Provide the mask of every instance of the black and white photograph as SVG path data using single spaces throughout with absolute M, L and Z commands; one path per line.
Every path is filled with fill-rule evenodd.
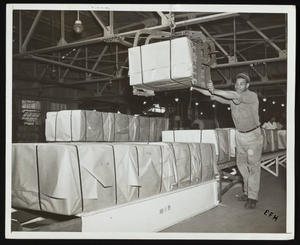
M 40 4 L 6 4 L 6 90 L 5 239 L 138 239 L 250 240 L 293 240 L 295 236 L 295 138 L 296 32 L 296 10 L 294 5 L 285 5 L 123 4 Z

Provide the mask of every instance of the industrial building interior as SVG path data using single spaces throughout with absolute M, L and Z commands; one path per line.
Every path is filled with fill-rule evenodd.
M 216 89 L 233 90 L 236 75 L 241 72 L 247 72 L 251 79 L 250 90 L 258 93 L 259 103 L 259 113 L 261 125 L 274 115 L 286 130 L 287 80 L 287 13 L 244 13 L 176 11 L 172 12 L 156 11 L 115 11 L 95 10 L 14 10 L 12 17 L 13 24 L 12 59 L 12 143 L 45 143 L 45 121 L 47 112 L 65 110 L 92 110 L 150 117 L 161 117 L 169 119 L 169 130 L 185 130 L 192 129 L 194 123 L 200 120 L 209 128 L 229 128 L 234 127 L 229 106 L 209 100 L 210 98 L 188 88 L 155 92 L 154 96 L 135 95 L 130 84 L 128 49 L 134 46 L 144 45 L 146 37 L 134 38 L 139 30 L 163 31 L 171 33 L 178 32 L 201 32 L 205 37 L 213 42 L 215 49 L 216 66 L 211 69 L 211 79 Z M 218 206 L 162 230 L 162 233 L 286 233 L 286 168 L 280 164 L 277 177 L 265 170 L 261 169 L 261 182 L 260 199 L 255 210 L 245 210 L 243 204 L 237 201 L 236 196 L 241 194 L 242 186 L 240 182 L 234 184 L 224 193 Z M 19 138 L 18 127 L 23 125 L 37 125 L 41 126 L 40 135 L 36 138 Z M 267 209 L 279 218 L 275 219 L 264 214 Z M 74 31 L 75 20 L 84 30 Z M 225 177 L 221 184 L 224 188 L 231 180 Z M 230 167 L 227 172 L 235 171 L 236 167 Z M 155 42 L 166 40 L 158 37 Z

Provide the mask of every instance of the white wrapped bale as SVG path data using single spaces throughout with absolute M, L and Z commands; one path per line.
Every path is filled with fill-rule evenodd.
M 201 181 L 202 183 L 207 181 L 212 180 L 217 172 L 217 159 L 215 150 L 215 146 L 214 144 L 202 143 L 200 147 L 201 161 L 202 166 L 201 167 Z
M 147 142 L 149 141 L 150 127 L 150 118 L 146 117 L 140 117 L 140 136 L 139 141 L 142 142 Z
M 73 141 L 77 142 L 84 141 L 103 141 L 103 132 L 102 127 L 103 121 L 101 112 L 92 111 L 76 110 L 63 110 L 65 111 L 53 112 L 47 112 L 45 133 L 46 135 L 46 141 Z
M 86 211 L 90 211 L 96 208 L 103 208 L 115 205 L 116 201 L 114 174 L 113 150 L 111 146 L 101 146 L 100 148 L 94 145 L 75 143 L 77 144 L 50 143 L 52 144 L 13 144 L 13 159 L 12 164 L 14 172 L 13 176 L 12 195 L 12 206 L 18 208 L 25 208 L 59 214 L 68 215 L 74 215 Z
M 219 163 L 223 163 L 230 160 L 231 155 L 230 150 L 230 143 L 229 132 L 226 130 L 220 129 L 216 129 L 214 130 L 202 130 L 201 143 L 210 143 L 215 145 L 216 154 L 218 159 L 217 162 Z
M 163 165 L 161 161 L 162 157 L 162 150 L 160 146 L 154 145 L 135 145 L 138 155 L 138 173 L 139 179 L 138 179 L 140 187 L 139 190 L 139 198 L 144 198 L 154 196 L 160 194 L 162 185 L 162 169 Z
M 122 141 L 124 142 L 129 141 L 129 119 L 128 115 L 124 114 L 115 114 L 115 120 L 114 124 L 115 126 L 114 133 L 115 131 L 114 141 L 118 142 Z
M 223 128 L 223 130 L 227 130 L 229 132 L 229 136 L 230 140 L 229 139 L 230 145 L 230 156 L 232 157 L 236 157 L 236 138 L 235 140 L 236 134 L 236 129 L 234 128 Z
M 162 131 L 165 130 L 165 118 L 157 117 L 155 118 L 156 122 L 156 136 L 155 141 L 157 142 L 161 142 L 162 140 Z
M 175 142 L 179 142 L 196 143 L 200 143 L 201 141 L 201 130 L 176 130 L 175 133 Z
M 231 154 L 230 132 L 226 129 L 213 129 L 211 130 L 183 130 L 165 131 L 162 133 L 163 137 L 163 142 L 173 142 L 196 143 L 207 143 L 214 144 L 215 146 L 216 155 L 218 156 L 218 163 L 223 163 L 230 160 Z
M 287 142 L 287 137 L 286 130 L 277 130 L 278 144 L 278 149 L 286 149 L 286 144 L 287 146 L 286 140 Z
M 155 117 L 150 117 L 149 120 L 150 125 L 149 136 L 148 138 L 149 142 L 153 142 L 157 141 L 157 121 Z
M 38 178 L 38 174 L 36 156 L 36 145 L 32 144 L 12 144 L 12 159 L 11 163 L 12 173 L 12 193 L 12 206 L 34 210 L 40 210 L 39 199 Z
M 161 159 L 162 167 L 161 193 L 169 192 L 177 189 L 178 188 L 177 179 L 177 173 L 175 157 L 173 149 L 171 145 L 171 144 L 157 142 L 153 143 L 149 143 L 152 145 L 159 145 L 162 152 L 161 154 L 162 160 Z
M 139 141 L 140 133 L 140 117 L 138 116 L 132 116 L 130 115 L 128 116 L 129 120 L 129 141 L 132 142 L 137 142 Z
M 273 152 L 277 150 L 278 150 L 278 137 L 277 130 L 273 130 L 263 129 L 262 127 L 263 142 L 263 152 Z
M 138 176 L 138 163 L 137 152 L 135 148 L 129 145 L 120 144 L 114 143 L 113 146 L 114 150 L 115 166 L 116 172 L 117 194 L 117 204 L 127 203 L 128 202 L 133 201 L 138 199 L 138 190 L 140 186 Z
M 164 143 L 160 142 L 146 143 L 123 142 L 105 143 L 77 143 L 28 144 L 13 144 L 12 167 L 13 172 L 12 185 L 12 206 L 16 208 L 23 208 L 65 215 L 72 215 L 122 204 L 172 191 L 174 190 L 214 179 L 216 171 L 216 157 L 214 144 L 192 143 Z
M 195 43 L 186 37 L 181 37 L 175 39 L 144 45 L 140 47 L 134 47 L 129 49 L 129 67 L 130 85 L 138 88 L 142 88 L 155 91 L 160 91 L 185 88 L 189 88 L 193 84 L 204 87 L 206 86 L 206 82 L 210 80 L 210 67 L 202 64 L 200 60 L 204 57 L 200 45 Z M 196 73 L 200 73 L 199 77 Z
M 184 143 L 172 143 L 172 144 L 174 151 L 176 165 L 177 179 L 178 188 L 183 188 L 189 186 L 191 181 L 191 153 L 188 144 Z
M 97 111 L 85 111 L 86 117 L 85 115 L 86 123 L 86 141 L 92 142 L 95 141 L 103 141 L 104 139 L 104 133 L 102 129 L 103 127 L 103 120 L 102 113 Z
M 175 131 L 171 130 L 166 130 L 168 131 L 162 131 L 162 142 L 175 142 Z
M 104 141 L 106 141 L 110 142 L 114 141 L 115 133 L 115 114 L 113 113 L 108 113 L 104 112 L 102 113 L 103 121 L 103 128 L 104 138 L 103 136 Z

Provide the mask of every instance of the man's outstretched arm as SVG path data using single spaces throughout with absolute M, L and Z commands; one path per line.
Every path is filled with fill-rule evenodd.
M 213 83 L 209 82 L 207 86 L 208 86 L 209 92 L 214 95 L 220 96 L 226 99 L 233 100 L 239 100 L 240 98 L 240 94 L 238 94 L 238 93 L 234 91 L 230 91 L 218 90 L 214 88 Z
M 208 90 L 203 89 L 195 87 L 191 87 L 191 91 L 192 90 L 198 91 L 207 96 L 210 96 L 211 100 L 214 100 L 219 102 L 223 104 L 230 104 L 230 100 L 225 99 L 218 96 L 215 96 Z
M 203 89 L 195 87 L 191 87 L 191 90 L 194 90 L 200 92 L 205 95 L 208 96 L 212 96 L 211 92 L 208 90 Z

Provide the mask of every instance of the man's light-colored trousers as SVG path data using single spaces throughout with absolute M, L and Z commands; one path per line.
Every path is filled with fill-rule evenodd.
M 243 178 L 244 186 L 244 194 L 248 196 L 248 198 L 255 199 L 253 200 L 258 200 L 258 196 L 260 185 L 261 161 L 262 150 L 263 142 L 263 138 L 260 127 L 253 131 L 246 133 L 242 133 L 237 130 L 236 133 L 236 154 L 237 166 Z

